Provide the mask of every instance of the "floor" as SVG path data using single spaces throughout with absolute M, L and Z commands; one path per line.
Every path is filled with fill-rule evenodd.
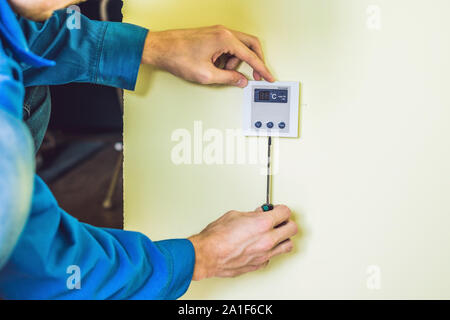
M 70 171 L 49 185 L 60 205 L 67 212 L 81 221 L 100 227 L 117 228 L 123 229 L 123 186 L 122 167 L 120 170 L 112 198 L 112 207 L 106 210 L 103 205 L 113 174 L 115 168 L 119 159 L 120 151 L 116 151 L 114 147 L 115 143 L 121 139 L 115 135 L 104 137 L 106 144 L 102 149 Z

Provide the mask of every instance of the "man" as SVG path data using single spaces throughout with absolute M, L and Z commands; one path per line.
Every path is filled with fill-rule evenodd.
M 183 295 L 192 280 L 199 280 L 211 277 L 232 277 L 264 267 L 272 257 L 290 251 L 292 247 L 291 237 L 297 233 L 297 226 L 290 218 L 290 210 L 285 206 L 276 206 L 272 212 L 264 213 L 259 209 L 252 212 L 231 211 L 206 227 L 202 232 L 187 239 L 177 239 L 153 242 L 142 234 L 128 231 L 98 228 L 79 222 L 61 209 L 45 184 L 34 172 L 33 157 L 42 140 L 49 118 L 50 98 L 47 86 L 71 82 L 89 82 L 133 90 L 140 64 L 152 64 L 187 80 L 205 84 L 226 84 L 244 87 L 248 84 L 245 76 L 235 70 L 242 60 L 253 68 L 255 80 L 275 81 L 264 64 L 261 46 L 255 37 L 219 26 L 195 29 L 152 32 L 140 27 L 128 24 L 92 21 L 82 16 L 81 28 L 72 30 L 66 27 L 66 11 L 54 11 L 80 1 L 66 0 L 1 0 L 0 5 L 0 292 L 0 298 L 53 299 L 174 299 Z M 69 290 L 66 280 L 72 270 L 78 270 L 81 280 L 79 290 Z M 219 59 L 226 62 L 222 70 L 216 66 Z

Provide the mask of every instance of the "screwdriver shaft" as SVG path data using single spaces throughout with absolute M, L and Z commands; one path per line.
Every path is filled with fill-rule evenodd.
M 270 204 L 271 188 L 271 136 L 269 136 L 268 139 L 268 147 L 267 170 L 267 179 L 266 198 L 266 204 Z

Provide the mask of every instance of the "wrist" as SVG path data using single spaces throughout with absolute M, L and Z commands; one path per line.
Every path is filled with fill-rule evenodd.
M 205 256 L 204 251 L 204 247 L 202 243 L 201 236 L 199 235 L 195 235 L 188 238 L 191 242 L 194 248 L 195 254 L 195 262 L 193 275 L 192 280 L 197 281 L 208 278 L 209 274 L 208 269 L 206 265 L 207 259 Z
M 156 40 L 156 33 L 154 32 L 148 31 L 145 41 L 143 53 L 141 62 L 144 64 L 152 65 L 156 65 L 156 53 L 157 49 Z

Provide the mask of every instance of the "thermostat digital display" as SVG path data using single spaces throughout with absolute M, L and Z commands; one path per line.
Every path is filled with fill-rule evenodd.
M 290 137 L 298 137 L 299 94 L 299 82 L 292 81 L 282 82 L 249 81 L 247 86 L 244 90 L 243 129 L 245 135 L 250 136 L 267 136 Z
M 254 101 L 257 102 L 281 103 L 287 103 L 288 99 L 288 90 L 284 90 L 272 89 L 269 90 L 265 89 L 255 89 L 254 97 Z

